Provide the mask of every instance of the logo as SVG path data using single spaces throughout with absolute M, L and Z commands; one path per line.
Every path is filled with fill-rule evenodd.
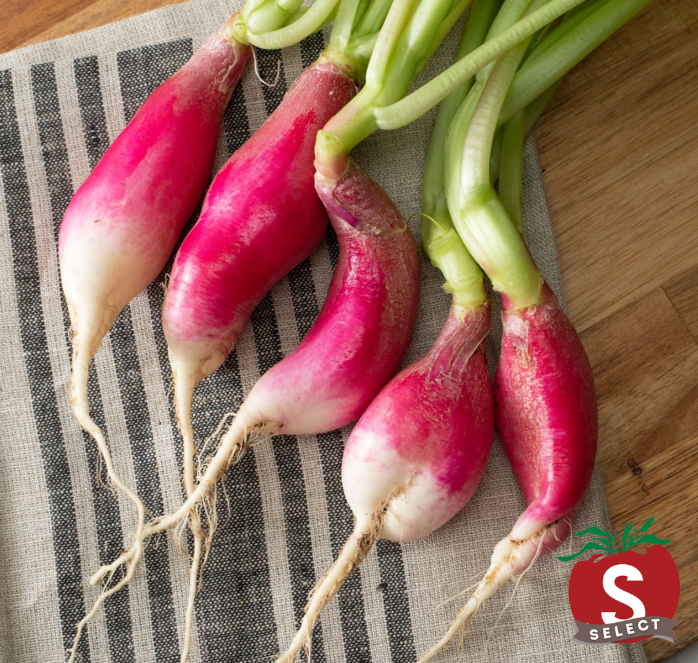
M 631 522 L 626 525 L 620 537 L 596 527 L 591 527 L 575 534 L 575 536 L 593 536 L 578 553 L 557 558 L 563 562 L 571 561 L 588 551 L 600 551 L 587 560 L 575 562 L 569 584 L 569 601 L 578 631 L 572 638 L 578 642 L 589 645 L 636 642 L 653 637 L 676 641 L 672 630 L 676 623 L 673 619 L 679 602 L 680 583 L 677 567 L 670 553 L 664 546 L 671 542 L 647 533 L 655 517 L 652 517 L 637 530 Z

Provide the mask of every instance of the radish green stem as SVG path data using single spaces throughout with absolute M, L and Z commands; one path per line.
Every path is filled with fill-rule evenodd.
M 452 142 L 454 151 L 462 144 L 461 160 L 447 162 L 447 166 L 452 175 L 447 197 L 450 211 L 457 230 L 471 254 L 489 276 L 496 290 L 506 292 L 516 307 L 530 306 L 538 301 L 542 284 L 542 278 L 519 234 L 509 218 L 492 185 L 490 177 L 491 148 L 497 125 L 497 118 L 508 89 L 528 44 L 524 41 L 499 59 L 480 95 L 480 99 L 468 125 L 464 143 L 461 143 L 463 131 Z M 463 106 L 463 116 L 469 115 L 471 106 L 467 99 Z M 477 93 L 479 81 L 469 94 Z M 459 173 L 456 184 L 455 173 Z
M 377 105 L 384 106 L 394 102 L 404 96 L 416 72 L 419 65 L 429 53 L 433 51 L 434 35 L 438 33 L 440 26 L 449 14 L 451 0 L 421 0 L 406 28 L 402 33 L 386 69 L 382 92 L 376 100 Z M 464 11 L 468 3 L 460 3 L 458 16 Z
M 492 144 L 490 160 L 490 178 L 492 183 L 496 183 L 499 178 L 499 174 L 501 161 L 503 129 L 500 127 L 495 133 Z
M 347 48 L 352 35 L 352 30 L 356 13 L 358 10 L 360 0 L 346 0 L 340 3 L 329 41 L 328 50 L 331 51 L 345 52 Z
M 563 79 L 560 78 L 526 107 L 524 113 L 524 136 L 526 136 L 542 113 L 553 96 Z
M 328 136 L 324 141 L 335 155 L 342 154 L 346 156 L 359 142 L 378 129 L 390 130 L 399 128 L 415 120 L 451 93 L 482 68 L 549 23 L 582 2 L 582 0 L 551 0 L 548 4 L 522 19 L 493 39 L 484 44 L 417 91 L 401 100 L 382 107 L 370 106 L 374 98 L 363 96 L 366 87 L 353 101 L 352 113 L 336 115 L 337 122 L 327 128 L 333 135 L 331 140 Z
M 478 306 L 487 300 L 487 294 L 484 285 L 482 271 L 467 251 L 452 223 L 443 191 L 432 211 L 433 216 L 423 222 L 421 227 L 425 230 L 422 234 L 425 250 L 433 265 L 439 269 L 445 278 L 444 289 L 453 295 L 454 304 L 466 307 Z
M 497 131 L 493 144 L 491 162 L 491 182 L 499 181 L 498 195 L 520 234 L 524 233 L 522 202 L 523 166 L 523 152 L 524 140 L 543 111 L 559 86 L 562 79 L 559 79 L 522 111 L 518 113 L 501 128 Z M 498 144 L 497 139 L 499 135 L 503 138 Z
M 332 179 L 338 179 L 346 169 L 350 150 L 342 140 L 343 131 L 371 116 L 375 108 L 395 102 L 405 94 L 420 64 L 433 47 L 434 35 L 446 19 L 455 20 L 451 7 L 451 0 L 395 0 L 389 12 L 374 49 L 366 74 L 366 84 L 363 90 L 319 132 L 316 142 L 316 163 L 318 171 Z M 461 12 L 466 8 L 462 2 L 458 7 Z
M 246 6 L 240 12 L 240 21 L 244 22 L 246 30 L 250 35 L 268 33 L 276 30 L 287 24 L 292 15 L 300 9 L 302 2 L 298 0 L 265 0 L 252 9 Z
M 369 60 L 377 42 L 378 33 L 375 33 L 352 39 L 347 49 L 348 54 L 355 60 L 361 60 L 367 63 Z M 365 64 L 361 69 L 365 71 Z
M 531 4 L 531 0 L 504 0 L 504 1 L 489 30 L 485 41 L 491 40 L 513 25 L 522 18 Z M 478 81 L 485 82 L 489 76 L 493 68 L 495 63 L 491 62 L 480 70 L 476 76 Z
M 386 19 L 393 0 L 375 0 L 369 6 L 355 31 L 355 35 L 358 37 L 378 32 Z
M 545 92 L 535 99 L 523 110 L 524 116 L 524 120 L 523 139 L 529 133 L 559 86 L 562 79 L 557 80 Z M 490 172 L 491 182 L 495 183 L 499 180 L 502 157 L 502 149 L 503 127 L 501 125 L 495 134 L 492 146 L 492 150 L 490 164 Z
M 416 71 L 421 71 L 440 44 L 471 2 L 471 0 L 458 0 L 452 7 L 448 14 L 443 21 L 432 38 L 432 44 L 418 65 Z
M 472 78 L 466 81 L 443 101 L 439 109 L 428 151 L 422 183 L 422 208 L 427 215 L 433 215 L 437 200 L 444 188 L 443 168 L 445 143 L 448 127 L 471 87 L 473 82 Z M 499 0 L 475 0 L 470 13 L 456 57 L 457 62 L 482 44 L 499 7 Z M 429 225 L 423 221 L 422 226 Z
M 372 4 L 370 0 L 360 0 L 359 5 L 355 14 L 354 18 L 353 27 L 353 31 L 355 35 L 359 25 L 365 15 L 368 8 Z M 386 11 L 389 9 L 389 2 Z
M 398 44 L 401 35 L 408 24 L 414 9 L 417 5 L 417 0 L 396 0 L 392 5 L 378 39 L 367 73 L 364 96 L 373 96 L 378 92 L 384 83 L 390 59 Z
M 609 0 L 605 4 L 562 37 L 549 46 L 538 56 L 535 51 L 514 78 L 501 112 L 499 124 L 503 124 L 547 89 L 550 85 L 561 77 L 645 6 L 649 4 L 650 0 Z M 565 29 L 564 23 L 550 33 L 548 39 L 552 39 L 557 30 Z
M 453 225 L 448 209 L 444 189 L 444 162 L 448 127 L 475 80 L 471 78 L 448 96 L 441 105 L 432 134 L 422 184 L 422 202 L 424 213 L 420 228 L 423 250 L 429 257 L 433 265 L 441 271 L 446 281 L 444 288 L 453 295 L 455 305 L 476 306 L 486 301 L 487 295 L 484 286 L 482 272 L 465 248 Z M 499 8 L 500 0 L 475 0 L 456 57 L 457 62 L 482 44 Z
M 538 57 L 570 32 L 600 8 L 609 2 L 609 0 L 596 0 L 593 2 L 583 4 L 568 13 L 560 24 L 551 31 L 537 43 L 533 45 L 535 52 L 529 55 L 525 58 L 525 62 L 528 66 Z
M 274 28 L 267 32 L 257 32 L 245 27 L 238 22 L 235 27 L 235 36 L 243 43 L 249 43 L 255 46 L 266 49 L 278 49 L 287 47 L 299 42 L 322 27 L 330 14 L 335 10 L 338 0 L 318 0 L 299 18 L 285 27 Z M 270 20 L 268 25 L 276 26 L 276 20 Z M 284 18 L 288 18 L 288 14 L 284 14 Z
M 524 130 L 524 119 L 525 111 L 520 111 L 503 126 L 501 158 L 499 173 L 499 185 L 498 194 L 503 206 L 520 234 L 524 234 L 522 203 L 523 149 L 525 135 Z

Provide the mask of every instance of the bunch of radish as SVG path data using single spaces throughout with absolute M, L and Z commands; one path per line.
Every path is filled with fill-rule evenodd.
M 87 392 L 89 366 L 102 341 L 123 308 L 158 276 L 170 257 L 184 225 L 196 209 L 210 177 L 224 110 L 252 55 L 253 47 L 274 48 L 292 45 L 323 26 L 337 6 L 338 0 L 319 0 L 309 9 L 301 7 L 301 2 L 251 1 L 198 49 L 189 62 L 153 92 L 75 194 L 67 210 L 59 233 L 59 258 L 62 282 L 72 325 L 73 361 L 71 383 L 71 402 L 78 422 L 96 441 L 105 464 L 109 482 L 133 501 L 139 514 L 134 546 L 136 561 L 142 556 L 142 535 L 146 510 L 140 498 L 116 475 L 105 436 L 90 416 Z M 72 658 L 83 627 L 109 595 L 118 589 L 117 585 L 102 594 L 92 610 L 78 626 Z M 185 650 L 188 651 L 192 617 L 188 614 Z M 129 580 L 134 569 L 129 569 L 120 585 Z M 185 483 L 188 490 L 192 487 L 185 471 Z
M 341 0 L 327 50 L 297 79 L 284 100 L 258 132 L 228 160 L 209 187 L 199 219 L 177 253 L 163 309 L 163 322 L 175 384 L 175 407 L 184 445 L 184 481 L 187 499 L 177 511 L 145 524 L 142 501 L 116 477 L 104 436 L 88 415 L 87 386 L 88 365 L 116 316 L 164 267 L 210 176 L 223 110 L 255 46 L 287 46 L 322 26 L 336 8 L 336 0 L 319 0 L 309 9 L 276 0 L 250 1 L 146 102 L 76 194 L 67 211 L 59 240 L 62 279 L 74 330 L 72 401 L 77 418 L 98 442 L 111 481 L 137 504 L 139 519 L 132 547 L 92 577 L 92 584 L 126 566 L 122 580 L 105 590 L 78 628 L 72 657 L 83 627 L 104 600 L 131 580 L 147 537 L 184 522 L 192 527 L 194 546 L 182 661 L 188 654 L 199 568 L 217 523 L 212 496 L 221 477 L 261 435 L 323 433 L 359 419 L 345 449 L 342 474 L 345 495 L 356 517 L 356 528 L 338 558 L 310 596 L 302 626 L 281 660 L 292 661 L 305 646 L 309 656 L 313 629 L 322 609 L 379 538 L 405 542 L 428 535 L 457 513 L 472 496 L 482 477 L 492 442 L 495 416 L 504 446 L 529 507 L 494 551 L 490 571 L 440 642 L 424 656 L 430 658 L 467 623 L 485 598 L 565 540 L 591 475 L 596 447 L 596 410 L 591 369 L 579 339 L 532 260 L 522 239 L 521 166 L 523 136 L 550 98 L 560 77 L 650 0 L 475 0 L 455 65 L 403 99 L 412 80 L 465 9 L 469 0 Z M 321 314 L 299 347 L 257 381 L 197 478 L 191 411 L 195 386 L 223 364 L 256 306 L 273 285 L 317 248 L 329 216 L 339 241 L 340 255 Z M 350 150 L 374 131 L 402 127 L 443 100 L 432 139 L 423 184 L 422 247 L 443 275 L 453 301 L 447 321 L 432 349 L 420 360 L 397 375 L 416 323 L 420 284 L 418 250 L 412 234 L 389 196 L 351 161 Z M 482 271 L 502 295 L 504 334 L 493 396 L 484 350 L 491 317 Z M 551 31 L 547 25 L 567 12 L 565 19 Z

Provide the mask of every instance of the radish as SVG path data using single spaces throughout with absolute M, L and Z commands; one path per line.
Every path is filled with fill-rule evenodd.
M 289 91 L 281 104 L 254 136 L 230 158 L 215 178 L 207 193 L 200 218 L 183 243 L 176 257 L 163 308 L 163 324 L 174 380 L 175 410 L 183 440 L 184 480 L 188 496 L 195 488 L 195 436 L 191 423 L 191 408 L 194 388 L 199 381 L 219 368 L 225 360 L 254 309 L 273 284 L 303 260 L 317 247 L 325 232 L 327 215 L 313 188 L 313 149 L 316 132 L 355 94 L 355 83 L 342 69 L 322 58 L 319 62 L 306 69 Z M 192 521 L 195 539 L 191 578 L 190 615 L 204 543 L 198 519 Z
M 188 497 L 195 491 L 195 434 L 190 421 L 193 395 L 197 383 L 218 369 L 227 358 L 255 307 L 276 282 L 311 254 L 324 236 L 328 216 L 314 189 L 314 135 L 356 94 L 356 82 L 361 76 L 372 47 L 372 38 L 383 21 L 391 0 L 375 1 L 363 16 L 357 0 L 345 0 L 339 10 L 327 50 L 296 80 L 280 105 L 251 139 L 231 156 L 212 182 L 204 201 L 201 216 L 183 243 L 175 259 L 163 310 L 163 324 L 174 381 L 175 409 L 183 440 L 184 482 Z M 190 518 L 194 539 L 186 633 L 190 632 L 200 559 L 207 554 L 216 515 L 206 536 L 195 511 Z
M 88 370 L 103 338 L 125 305 L 156 278 L 169 258 L 182 228 L 197 206 L 213 165 L 220 126 L 227 103 L 250 58 L 251 49 L 234 40 L 229 42 L 220 31 L 210 38 L 181 70 L 164 82 L 148 99 L 105 154 L 70 202 L 61 226 L 58 241 L 61 278 L 72 325 L 73 359 L 71 382 L 71 402 L 77 419 L 96 441 L 103 457 L 110 482 L 126 494 L 137 506 L 140 531 L 146 510 L 139 498 L 116 476 L 109 450 L 102 432 L 90 417 L 87 396 Z
M 156 519 L 142 529 L 137 542 L 192 517 L 193 513 L 209 496 L 221 474 L 244 453 L 252 439 L 260 434 L 318 432 L 343 425 L 359 415 L 398 367 L 412 333 L 418 294 L 418 262 L 415 243 L 390 199 L 349 161 L 349 150 L 379 125 L 400 126 L 414 113 L 413 99 L 419 108 L 429 109 L 483 66 L 581 0 L 552 0 L 548 7 L 523 20 L 465 58 L 434 81 L 401 102 L 411 80 L 465 7 L 465 1 L 451 9 L 449 0 L 429 0 L 418 5 L 414 0 L 395 0 L 385 21 L 368 68 L 365 88 L 319 132 L 316 144 L 316 189 L 328 209 L 344 249 L 325 304 L 316 324 L 299 348 L 260 380 L 241 408 L 196 488 L 176 512 Z M 137 550 L 136 543 L 112 563 L 101 568 L 90 580 L 94 584 L 126 563 L 129 571 L 108 593 L 116 591 L 132 578 Z M 312 384 L 316 391 L 311 393 L 305 384 Z M 335 387 L 347 386 L 343 394 Z
M 299 17 L 270 0 L 262 4 L 251 2 L 198 50 L 184 67 L 161 85 L 142 106 L 73 197 L 65 215 L 59 234 L 59 257 L 62 284 L 70 314 L 73 345 L 73 366 L 71 380 L 71 402 L 78 422 L 95 438 L 105 463 L 109 481 L 131 499 L 137 507 L 136 558 L 142 556 L 141 536 L 145 515 L 144 503 L 117 477 L 104 435 L 91 418 L 87 397 L 88 367 L 106 333 L 127 303 L 152 282 L 166 264 L 183 227 L 196 208 L 212 170 L 220 126 L 227 103 L 252 54 L 250 43 L 269 42 L 276 46 L 302 39 L 322 25 L 338 0 L 321 0 Z M 83 626 L 110 593 L 106 591 L 78 626 L 75 643 L 71 651 L 72 661 Z M 281 28 L 292 17 L 293 25 Z M 267 17 L 262 21 L 260 11 Z
M 568 537 L 572 520 L 580 505 L 593 470 L 597 441 L 597 410 L 591 366 L 576 331 L 537 269 L 517 229 L 494 191 L 489 177 L 492 142 L 508 90 L 527 46 L 524 42 L 498 61 L 485 85 L 479 80 L 471 90 L 450 127 L 445 163 L 446 195 L 450 214 L 461 238 L 501 294 L 503 327 L 502 350 L 495 380 L 496 421 L 502 442 L 528 506 L 509 533 L 495 548 L 488 571 L 471 598 L 452 623 L 444 637 L 419 660 L 427 661 L 439 652 L 457 633 L 462 632 L 483 601 L 510 579 L 521 579 L 539 557 L 557 548 Z M 608 30 L 611 16 L 616 27 L 632 17 L 648 0 L 635 1 L 610 0 L 587 19 Z

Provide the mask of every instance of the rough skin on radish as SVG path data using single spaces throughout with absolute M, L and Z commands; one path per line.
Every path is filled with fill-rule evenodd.
M 579 506 L 592 474 L 597 442 L 597 414 L 592 372 L 587 356 L 573 327 L 548 286 L 544 284 L 538 304 L 522 309 L 512 308 L 504 296 L 502 317 L 504 328 L 501 356 L 495 382 L 496 422 L 505 451 L 529 506 L 514 525 L 509 535 L 496 545 L 486 576 L 450 626 L 444 638 L 419 659 L 426 662 L 435 655 L 455 636 L 463 631 L 482 603 L 506 582 L 527 571 L 538 558 L 556 549 L 569 535 L 571 522 Z
M 591 366 L 575 329 L 560 307 L 553 292 L 546 284 L 536 305 L 522 309 L 512 307 L 507 297 L 503 296 L 503 327 L 502 350 L 496 374 L 496 420 L 505 451 L 530 506 L 514 527 L 511 536 L 518 541 L 528 539 L 548 525 L 564 518 L 575 510 L 591 478 L 597 439 L 597 410 Z
M 228 356 L 256 305 L 278 280 L 306 258 L 322 240 L 327 224 L 327 214 L 314 189 L 314 145 L 316 132 L 352 98 L 356 90 L 354 82 L 340 68 L 322 60 L 306 69 L 293 85 L 281 104 L 249 141 L 234 154 L 216 176 L 207 193 L 200 218 L 183 243 L 176 257 L 163 309 L 163 324 L 175 381 L 175 399 L 180 429 L 185 440 L 193 443 L 194 433 L 191 426 L 191 408 L 193 389 L 198 382 L 219 368 Z M 185 453 L 185 462 L 194 462 Z
M 345 447 L 342 471 L 343 490 L 356 519 L 355 529 L 335 562 L 311 593 L 303 622 L 289 648 L 277 661 L 291 663 L 305 646 L 309 661 L 312 630 L 324 606 L 339 590 L 347 577 L 362 561 L 379 538 L 400 542 L 408 542 L 428 535 L 458 513 L 475 492 L 484 471 L 493 439 L 494 421 L 492 388 L 486 361 L 484 340 L 489 330 L 490 314 L 489 303 L 472 307 L 453 305 L 446 323 L 429 353 L 396 376 L 381 392 L 357 423 Z

